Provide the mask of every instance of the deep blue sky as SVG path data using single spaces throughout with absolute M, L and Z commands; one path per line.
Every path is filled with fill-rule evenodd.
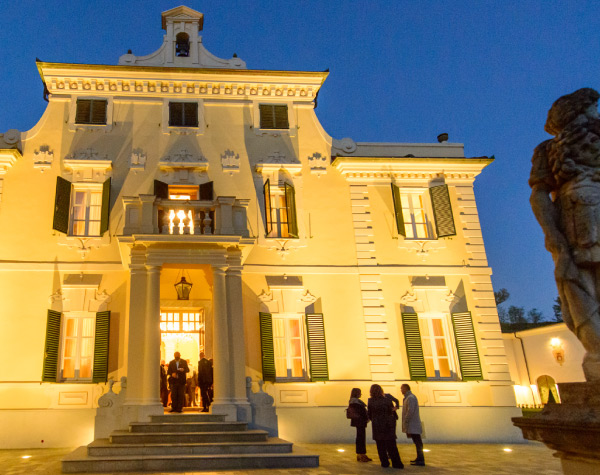
M 350 137 L 357 141 L 396 142 L 435 142 L 438 133 L 449 132 L 450 141 L 464 143 L 466 156 L 495 155 L 496 159 L 476 180 L 476 196 L 495 289 L 506 287 L 512 295 L 507 304 L 539 308 L 550 318 L 552 302 L 556 295 L 551 258 L 543 247 L 543 236 L 530 210 L 528 180 L 532 149 L 549 136 L 542 130 L 548 110 L 554 100 L 581 87 L 600 88 L 600 1 L 508 1 L 224 1 L 201 2 L 189 0 L 186 5 L 204 13 L 203 41 L 208 50 L 219 57 L 230 57 L 235 51 L 251 69 L 317 70 L 330 69 L 330 74 L 320 93 L 317 114 L 328 133 L 336 138 Z M 52 62 L 115 64 L 128 49 L 141 56 L 155 51 L 162 43 L 161 12 L 180 5 L 182 1 L 24 1 L 5 6 L 0 31 L 0 133 L 12 128 L 28 130 L 37 122 L 46 107 L 34 58 Z

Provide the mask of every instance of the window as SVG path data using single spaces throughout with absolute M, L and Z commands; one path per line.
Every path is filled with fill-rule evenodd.
M 289 129 L 288 110 L 287 105 L 259 104 L 260 118 L 260 129 Z
M 77 99 L 75 123 L 78 124 L 83 124 L 102 125 L 107 123 L 107 101 L 99 99 Z
M 293 316 L 285 317 L 277 315 L 273 317 L 273 341 L 275 357 L 276 378 L 305 378 L 304 349 L 304 340 L 302 330 L 302 320 L 301 316 Z
M 65 314 L 48 309 L 42 376 L 42 381 L 51 382 L 76 381 L 107 382 L 108 373 L 108 363 L 110 316 L 110 311 L 106 311 L 94 313 L 88 312 L 70 312 Z
M 445 317 L 438 315 L 429 317 L 419 316 L 419 327 L 427 377 L 430 379 L 445 379 L 453 377 L 453 366 L 449 352 L 449 346 L 448 331 Z
M 61 177 L 57 177 L 53 229 L 72 236 L 101 236 L 108 230 L 110 199 L 110 179 L 103 183 L 77 183 L 73 184 Z
M 197 332 L 204 328 L 204 318 L 203 313 L 191 311 L 180 311 L 162 310 L 160 316 L 160 330 L 163 332 L 173 332 L 177 333 L 184 332 Z
M 308 379 L 306 354 L 308 349 L 308 363 L 311 381 L 324 381 L 329 380 L 323 314 L 294 315 L 259 313 L 260 325 L 263 377 L 264 381 L 277 381 L 304 380 Z
M 198 102 L 169 102 L 169 126 L 174 127 L 198 127 Z
M 79 314 L 69 314 L 64 316 L 62 346 L 61 357 L 61 379 L 90 380 L 92 379 L 95 320 L 95 314 L 86 312 Z
M 282 187 L 271 187 L 268 178 L 263 189 L 264 193 L 265 211 L 265 221 L 266 237 L 271 238 L 298 238 L 298 232 L 295 202 L 295 191 L 293 186 L 287 183 Z
M 427 189 L 401 188 L 392 183 L 392 193 L 396 223 L 398 233 L 408 239 L 436 239 L 433 230 L 433 221 L 435 221 L 436 233 L 438 238 L 456 235 L 449 194 L 447 185 L 434 186 Z
M 403 328 L 411 380 L 445 379 L 454 381 L 458 376 L 456 360 L 458 360 L 461 376 L 463 381 L 483 379 L 476 338 L 470 312 L 452 314 L 450 319 L 445 314 L 430 314 L 402 313 L 402 324 Z

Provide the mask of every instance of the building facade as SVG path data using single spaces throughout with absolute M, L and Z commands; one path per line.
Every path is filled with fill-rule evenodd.
M 127 393 L 122 419 L 138 422 L 163 411 L 159 401 L 159 360 L 170 360 L 175 349 L 194 362 L 201 350 L 214 359 L 214 411 L 234 420 L 251 420 L 246 378 L 257 392 L 260 379 L 275 402 L 280 436 L 295 441 L 341 441 L 353 438 L 343 411 L 353 387 L 361 387 L 365 395 L 373 382 L 399 397 L 401 384 L 409 381 L 421 404 L 426 436 L 431 441 L 521 441 L 509 418 L 518 415 L 472 186 L 476 177 L 492 160 L 486 157 L 465 158 L 463 145 L 440 140 L 435 143 L 363 143 L 330 137 L 318 121 L 314 104 L 327 72 L 249 70 L 240 58 L 220 59 L 205 50 L 200 34 L 204 15 L 183 6 L 162 13 L 164 43 L 155 53 L 141 57 L 128 53 L 112 66 L 38 62 L 38 68 L 46 89 L 48 107 L 36 126 L 27 132 L 9 131 L 0 137 L 0 296 L 0 343 L 6 364 L 0 368 L 0 425 L 16 429 L 0 435 L 2 447 L 73 446 L 91 441 L 98 398 L 108 390 L 106 381 L 127 378 Z M 175 287 L 183 278 L 193 285 L 187 299 L 181 299 Z

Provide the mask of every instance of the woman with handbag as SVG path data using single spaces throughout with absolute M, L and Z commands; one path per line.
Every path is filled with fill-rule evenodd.
M 356 428 L 356 446 L 357 462 L 369 462 L 373 460 L 366 455 L 366 427 L 368 423 L 367 407 L 365 403 L 360 399 L 361 395 L 361 390 L 358 388 L 353 388 L 351 392 L 348 409 L 347 410 L 347 417 L 351 419 L 351 426 Z

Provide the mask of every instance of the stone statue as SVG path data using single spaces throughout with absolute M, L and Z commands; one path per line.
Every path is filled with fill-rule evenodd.
M 600 121 L 597 104 L 600 94 L 592 88 L 582 88 L 555 101 L 548 113 L 545 130 L 555 137 L 538 145 L 533 153 L 531 174 L 529 181 L 532 191 L 530 202 L 534 213 L 544 232 L 546 249 L 551 252 L 555 265 L 555 278 L 562 306 L 563 318 L 569 329 L 574 332 L 586 350 L 583 365 L 584 373 L 588 381 L 600 382 Z

